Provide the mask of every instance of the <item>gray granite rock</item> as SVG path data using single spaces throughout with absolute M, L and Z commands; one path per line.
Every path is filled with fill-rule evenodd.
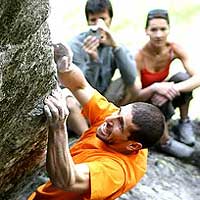
M 54 65 L 52 61 L 52 53 L 49 28 L 46 21 L 48 17 L 49 9 L 49 4 L 48 0 L 14 0 L 0 0 L 0 153 L 1 157 L 0 162 L 0 199 L 8 199 L 7 195 L 13 187 L 20 185 L 20 183 L 25 176 L 31 173 L 39 167 L 43 165 L 43 161 L 45 157 L 46 140 L 45 119 L 43 113 L 43 99 L 51 90 L 55 84 L 55 72 Z

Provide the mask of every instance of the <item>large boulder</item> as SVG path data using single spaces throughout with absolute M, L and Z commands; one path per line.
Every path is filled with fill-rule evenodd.
M 0 0 L 0 153 L 1 157 L 0 162 L 0 199 L 11 199 L 8 194 L 16 188 L 27 175 L 31 174 L 39 167 L 43 165 L 45 157 L 45 151 L 47 136 L 45 128 L 45 117 L 43 113 L 43 100 L 55 85 L 55 73 L 52 55 L 52 51 L 50 37 L 50 32 L 46 21 L 49 13 L 49 4 L 48 0 L 14 0 Z

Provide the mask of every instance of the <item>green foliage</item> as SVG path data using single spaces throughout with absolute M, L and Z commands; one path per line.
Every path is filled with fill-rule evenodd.
M 182 24 L 186 24 L 191 21 L 192 21 L 193 17 L 197 15 L 200 15 L 200 3 L 198 6 L 198 4 L 196 5 L 190 5 L 179 10 L 176 10 L 176 8 L 173 8 L 171 13 L 173 17 L 177 18 L 176 19 L 176 23 L 179 24 L 179 23 Z

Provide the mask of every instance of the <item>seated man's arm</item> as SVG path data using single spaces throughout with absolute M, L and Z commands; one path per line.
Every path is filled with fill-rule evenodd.
M 61 84 L 70 89 L 71 91 L 81 104 L 82 105 L 83 105 L 89 101 L 93 94 L 94 90 L 89 84 L 85 78 L 82 72 L 77 66 L 72 63 L 72 57 L 71 50 L 63 45 L 61 44 L 57 44 L 55 45 L 54 46 L 54 58 L 57 65 L 58 74 Z
M 132 54 L 131 53 L 125 46 L 121 45 L 117 47 L 113 50 L 114 61 L 116 65 L 119 70 L 121 75 L 124 82 L 127 86 L 132 87 L 134 84 L 136 77 L 136 63 Z
M 52 95 L 45 99 L 45 104 L 44 108 L 47 119 L 48 138 L 46 166 L 48 174 L 53 185 L 58 188 L 62 190 L 72 192 L 76 192 L 80 194 L 87 192 L 90 188 L 89 183 L 89 167 L 85 163 L 77 165 L 73 162 L 68 146 L 68 136 L 66 124 L 66 120 L 68 116 L 69 112 L 67 108 L 65 99 L 62 95 L 62 91 L 56 90 L 52 92 Z

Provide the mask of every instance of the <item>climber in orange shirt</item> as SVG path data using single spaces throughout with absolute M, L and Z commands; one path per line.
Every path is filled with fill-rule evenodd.
M 147 148 L 156 143 L 160 138 L 164 130 L 164 117 L 158 108 L 152 105 L 146 103 L 138 102 L 126 105 L 119 108 L 113 104 L 108 102 L 101 94 L 91 87 L 78 67 L 71 63 L 70 50 L 60 43 L 54 46 L 55 61 L 57 65 L 59 80 L 66 87 L 70 89 L 82 106 L 82 114 L 87 117 L 91 125 L 89 128 L 69 150 L 68 145 L 68 135 L 66 125 L 66 121 L 69 114 L 69 111 L 66 105 L 66 98 L 61 90 L 57 89 L 50 96 L 45 99 L 45 104 L 44 108 L 48 124 L 48 134 L 47 157 L 46 165 L 50 181 L 38 188 L 28 199 L 42 200 L 51 199 L 49 200 L 80 199 L 115 199 L 135 186 L 145 174 L 147 165 Z

